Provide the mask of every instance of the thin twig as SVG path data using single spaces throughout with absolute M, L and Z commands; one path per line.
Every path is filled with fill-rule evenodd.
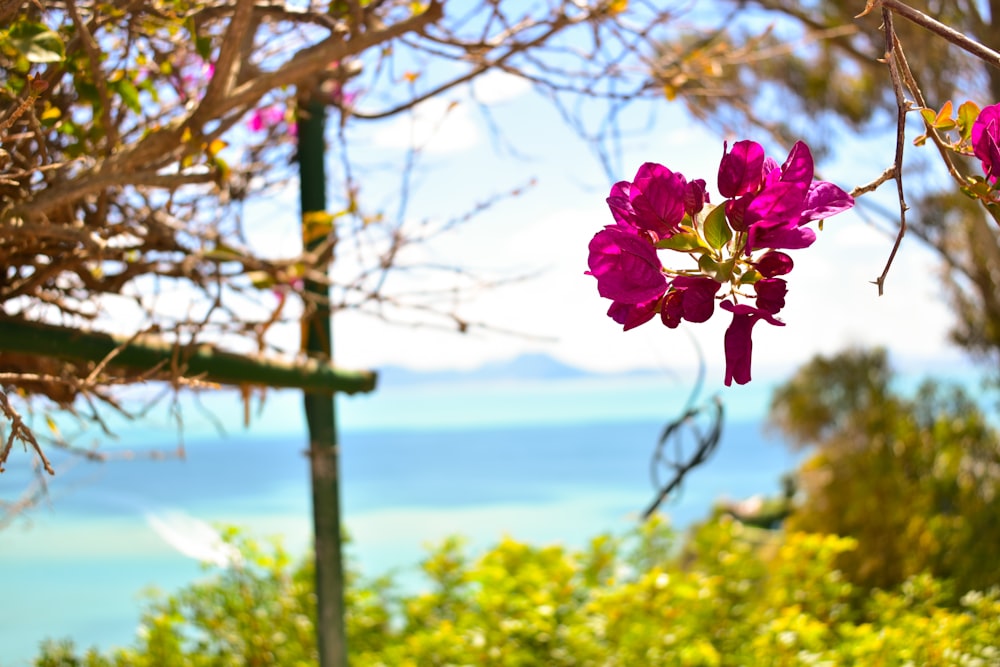
M 892 22 L 892 14 L 890 10 L 882 9 L 883 27 L 886 42 L 885 59 L 889 69 L 897 104 L 897 128 L 893 178 L 896 180 L 899 203 L 900 221 L 899 230 L 883 271 L 879 277 L 874 281 L 878 288 L 879 297 L 884 294 L 884 283 L 906 231 L 906 213 L 908 207 L 905 201 L 902 174 L 903 155 L 905 142 L 905 119 L 908 107 L 904 94 L 897 58 L 897 41 Z
M 884 17 L 886 10 L 890 10 L 918 25 L 932 32 L 994 67 L 1000 68 L 1000 54 L 946 25 L 898 0 L 880 0 L 876 2 L 870 2 L 866 10 L 858 16 L 863 16 L 876 6 L 882 5 Z
M 853 188 L 850 194 L 854 199 L 860 196 L 874 191 L 884 183 L 889 180 L 895 178 L 896 170 L 896 166 L 890 166 L 884 170 L 882 174 L 872 181 L 866 184 Z

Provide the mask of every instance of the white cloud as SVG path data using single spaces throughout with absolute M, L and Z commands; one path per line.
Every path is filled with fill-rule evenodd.
M 447 154 L 467 151 L 480 143 L 482 134 L 475 118 L 475 108 L 472 99 L 481 104 L 496 105 L 519 98 L 530 90 L 530 85 L 525 79 L 500 71 L 492 71 L 473 79 L 471 95 L 469 90 L 457 91 L 455 96 L 429 99 L 414 107 L 411 113 L 398 116 L 381 125 L 373 134 L 373 143 L 380 148 L 403 149 L 417 147 L 430 154 Z
M 496 70 L 492 70 L 487 73 L 475 79 L 472 84 L 475 99 L 484 104 L 496 104 L 509 101 L 527 93 L 531 87 L 530 83 L 524 78 Z
M 460 101 L 435 98 L 423 102 L 415 107 L 411 113 L 395 117 L 376 130 L 372 138 L 374 145 L 381 148 L 396 149 L 421 148 L 425 153 L 444 154 L 466 151 L 479 143 L 480 133 L 470 111 L 469 105 Z

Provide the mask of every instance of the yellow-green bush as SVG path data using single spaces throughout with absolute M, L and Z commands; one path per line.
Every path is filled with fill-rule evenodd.
M 598 537 L 585 550 L 575 551 L 556 546 L 537 547 L 507 539 L 472 561 L 457 540 L 447 540 L 422 563 L 428 586 L 419 594 L 398 594 L 388 579 L 365 583 L 351 576 L 347 622 L 352 664 L 361 667 L 490 666 L 779 665 L 1000 665 L 1000 592 L 968 593 L 953 607 L 947 586 L 925 574 L 911 578 L 900 589 L 862 594 L 834 567 L 838 557 L 856 548 L 855 540 L 826 535 L 762 531 L 722 517 L 697 527 L 682 550 L 675 549 L 668 528 L 656 521 L 626 538 Z M 244 556 L 244 565 L 219 572 L 216 578 L 150 604 L 135 646 L 106 653 L 78 654 L 70 644 L 48 644 L 35 664 L 44 667 L 283 665 L 315 665 L 310 566 L 293 567 L 280 549 L 265 550 L 234 536 Z

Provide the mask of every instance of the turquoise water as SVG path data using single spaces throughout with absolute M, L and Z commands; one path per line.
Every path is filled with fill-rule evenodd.
M 583 380 L 388 388 L 372 396 L 341 399 L 343 502 L 346 525 L 353 538 L 349 557 L 368 575 L 399 568 L 410 581 L 427 544 L 453 534 L 464 534 L 478 550 L 507 535 L 537 543 L 559 542 L 579 546 L 601 531 L 626 532 L 653 496 L 648 461 L 661 427 L 683 409 L 688 391 L 668 379 L 590 378 Z M 185 458 L 117 460 L 101 464 L 79 463 L 62 471 L 52 483 L 49 503 L 0 534 L 0 666 L 25 665 L 44 637 L 72 637 L 80 646 L 129 644 L 137 629 L 140 591 L 150 586 L 169 591 L 204 575 L 197 559 L 224 559 L 211 525 L 238 524 L 258 536 L 279 536 L 294 553 L 303 553 L 309 544 L 311 514 L 304 432 L 299 396 L 290 392 L 271 395 L 249 431 L 239 425 L 242 409 L 232 396 L 206 398 L 204 418 L 190 408 L 185 415 Z M 761 434 L 760 419 L 769 390 L 760 387 L 735 391 L 725 397 L 729 411 L 719 451 L 708 464 L 692 473 L 679 496 L 664 508 L 678 527 L 699 519 L 719 496 L 734 498 L 777 491 L 779 474 L 794 467 L 795 459 L 783 446 Z M 121 441 L 109 450 L 174 450 L 176 443 L 172 430 L 154 420 L 141 428 L 123 428 Z M 18 490 L 26 475 L 15 457 L 3 482 Z M 218 418 L 230 433 L 221 438 L 211 425 Z

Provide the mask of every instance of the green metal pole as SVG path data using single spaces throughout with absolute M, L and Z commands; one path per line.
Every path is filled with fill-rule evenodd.
M 80 330 L 42 323 L 0 317 L 0 367 L 8 354 L 61 359 L 84 364 L 88 370 L 95 364 L 106 362 L 109 368 L 148 371 L 158 366 L 163 369 L 154 378 L 172 377 L 175 373 L 225 385 L 256 385 L 281 388 L 297 388 L 322 394 L 370 392 L 375 388 L 376 378 L 374 372 L 337 369 L 328 363 L 329 359 L 314 359 L 292 362 L 255 358 L 224 351 L 206 343 L 175 345 L 161 340 L 150 334 L 132 337 Z
M 341 541 L 338 445 L 334 396 L 306 391 L 304 395 L 305 410 L 309 432 L 315 544 L 315 578 L 317 601 L 317 636 L 320 667 L 344 667 L 348 664 L 344 617 L 344 584 Z M 304 233 L 307 228 L 305 221 L 307 214 L 326 211 L 325 143 L 324 132 L 326 115 L 324 105 L 309 98 L 304 104 L 300 101 L 298 128 L 298 159 L 300 174 L 300 198 Z M 328 285 L 314 281 L 307 281 L 304 286 L 308 301 L 303 321 L 303 347 L 309 355 L 329 362 L 332 358 L 332 335 Z M 307 251 L 315 249 L 325 240 L 303 233 Z

